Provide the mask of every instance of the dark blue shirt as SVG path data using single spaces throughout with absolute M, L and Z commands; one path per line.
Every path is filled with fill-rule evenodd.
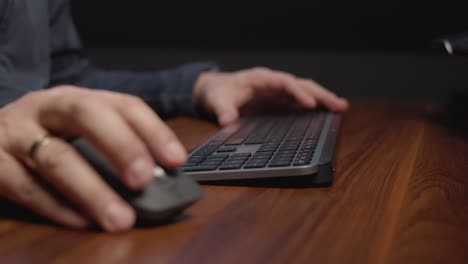
M 4 105 L 19 98 L 28 92 L 53 87 L 58 85 L 67 84 L 91 88 L 111 90 L 139 96 L 164 117 L 182 114 L 194 114 L 195 110 L 192 98 L 192 91 L 194 83 L 201 72 L 216 67 L 209 63 L 199 63 L 187 64 L 177 68 L 164 71 L 140 73 L 116 71 L 108 71 L 96 68 L 84 57 L 78 34 L 71 18 L 69 0 L 0 0 L 0 106 Z

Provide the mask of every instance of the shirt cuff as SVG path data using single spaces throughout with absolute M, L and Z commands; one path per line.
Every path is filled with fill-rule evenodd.
M 194 101 L 193 94 L 195 83 L 201 73 L 209 71 L 218 71 L 219 69 L 218 65 L 214 63 L 208 62 L 202 62 L 198 63 L 192 63 L 183 65 L 177 69 L 179 73 L 179 83 L 178 88 L 175 92 L 175 94 L 171 95 L 172 100 L 162 100 L 163 102 L 170 103 L 177 109 L 177 115 L 187 115 L 196 117 L 201 118 L 212 118 L 212 116 L 208 113 L 196 105 L 196 102 Z

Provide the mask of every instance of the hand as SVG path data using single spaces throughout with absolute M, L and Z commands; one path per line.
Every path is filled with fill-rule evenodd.
M 287 73 L 259 67 L 254 69 L 243 70 L 231 73 L 209 72 L 202 73 L 196 82 L 194 90 L 194 98 L 195 102 L 217 116 L 218 122 L 222 125 L 230 124 L 238 119 L 240 111 L 245 112 L 257 111 L 259 106 L 269 103 L 273 106 L 286 105 L 293 107 L 313 108 L 322 105 L 333 111 L 345 111 L 349 105 L 347 100 L 338 97 L 333 93 L 311 80 L 299 78 Z
M 107 231 L 118 231 L 130 228 L 135 222 L 135 212 L 125 201 L 108 186 L 64 138 L 72 136 L 84 136 L 108 157 L 123 182 L 130 188 L 138 189 L 149 183 L 153 178 L 152 172 L 156 162 L 170 168 L 185 164 L 186 152 L 174 134 L 139 98 L 106 91 L 97 91 L 68 86 L 64 86 L 31 93 L 0 109 L 0 195 L 5 197 L 63 225 L 78 228 L 85 228 L 94 221 Z M 36 152 L 35 159 L 37 166 L 33 171 L 24 167 L 24 156 L 41 135 L 51 134 L 49 144 L 41 146 Z

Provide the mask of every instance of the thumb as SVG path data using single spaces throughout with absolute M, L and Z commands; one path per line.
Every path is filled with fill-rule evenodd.
M 232 101 L 228 100 L 216 100 L 216 101 L 212 103 L 212 108 L 217 117 L 219 125 L 225 126 L 237 120 L 239 116 L 239 113 L 237 108 Z

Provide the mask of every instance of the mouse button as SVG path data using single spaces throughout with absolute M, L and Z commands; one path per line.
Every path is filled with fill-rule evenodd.
M 145 188 L 143 190 L 142 194 L 133 198 L 131 202 L 134 207 L 145 210 L 158 211 L 164 211 L 176 207 L 183 207 L 195 202 L 201 198 L 203 192 L 200 185 L 191 177 L 186 175 L 181 175 L 180 177 L 172 178 L 166 181 L 160 181 L 156 180 Z
M 181 198 L 182 199 L 188 201 L 195 201 L 201 198 L 201 197 L 203 193 L 201 186 L 191 177 L 192 176 L 184 175 L 183 174 L 176 178 L 176 185 L 175 189 Z
M 163 211 L 168 209 L 174 207 L 180 206 L 181 202 L 180 196 L 178 192 L 174 191 L 174 187 L 169 186 L 177 186 L 172 184 L 164 186 L 156 182 L 149 184 L 146 188 L 145 187 L 139 195 L 132 197 L 131 202 L 134 207 L 140 208 L 146 210 L 159 211 Z

